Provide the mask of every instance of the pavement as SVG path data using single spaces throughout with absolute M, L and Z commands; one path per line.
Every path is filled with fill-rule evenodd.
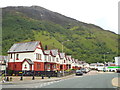
M 116 77 L 117 78 L 113 78 L 112 81 L 112 85 L 116 87 L 120 87 L 120 78 Z
M 47 78 L 49 77 L 44 77 L 44 79 L 41 78 L 43 77 L 35 77 L 35 78 L 33 81 L 31 76 L 24 76 L 22 81 L 21 79 L 20 81 L 20 76 L 9 76 L 12 77 L 12 81 L 7 81 L 3 83 L 1 80 L 0 85 L 3 84 L 1 85 L 6 84 L 24 84 L 31 83 L 44 82 L 49 82 L 56 81 L 64 79 L 71 78 L 75 75 L 73 74 L 71 75 L 70 75 L 62 77 L 53 77 Z
M 3 84 L 15 84 L 20 83 L 18 84 L 22 83 L 26 83 L 30 82 L 28 83 L 33 82 L 37 82 L 42 81 L 40 82 L 46 81 L 46 82 L 58 80 L 65 79 L 74 78 L 75 76 L 75 74 L 71 74 L 73 75 L 70 75 L 62 77 L 55 77 L 47 78 L 49 77 L 44 77 L 44 79 L 41 78 L 43 77 L 35 77 L 35 80 L 32 80 L 32 76 L 23 76 L 23 80 L 21 82 L 20 77 L 22 76 L 9 76 L 9 78 L 12 77 L 12 81 L 8 81 L 3 83 L 4 82 L 0 81 L 0 85 Z M 90 71 L 92 72 L 89 72 L 86 74 L 83 75 L 94 75 L 99 73 L 96 71 Z

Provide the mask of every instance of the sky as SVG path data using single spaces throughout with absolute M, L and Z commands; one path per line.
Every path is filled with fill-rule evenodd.
M 118 3 L 120 0 L 0 0 L 0 7 L 13 6 L 30 6 L 35 5 L 43 7 L 52 11 L 57 12 L 64 15 L 78 20 L 83 22 L 88 23 L 94 24 L 103 28 L 103 29 L 112 31 L 118 34 Z

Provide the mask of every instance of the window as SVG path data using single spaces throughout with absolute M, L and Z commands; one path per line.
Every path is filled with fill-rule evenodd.
M 58 58 L 56 58 L 57 63 L 58 62 Z
M 24 68 L 28 68 L 27 67 L 26 63 Z
M 41 60 L 41 54 L 36 53 L 38 54 L 36 54 L 36 59 L 39 60 Z
M 51 61 L 51 56 L 49 56 L 49 61 Z
M 53 68 L 56 69 L 56 64 L 55 65 L 54 63 Z
M 45 62 L 47 60 L 47 56 L 45 54 Z
M 53 61 L 55 61 L 55 58 L 53 56 Z
M 40 64 L 38 62 L 37 67 L 37 69 L 40 69 Z
M 10 54 L 10 58 L 12 59 L 12 54 Z
M 50 69 L 50 64 L 48 64 L 47 67 L 47 69 Z
M 19 54 L 16 54 L 16 60 L 19 60 Z

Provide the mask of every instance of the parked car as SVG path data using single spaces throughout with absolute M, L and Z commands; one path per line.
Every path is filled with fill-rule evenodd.
M 117 69 L 116 72 L 119 73 L 120 73 L 120 69 Z
M 83 72 L 80 70 L 76 70 L 76 76 L 79 75 L 83 75 Z
M 81 68 L 80 70 L 84 73 L 88 73 L 89 71 L 89 70 L 85 68 Z

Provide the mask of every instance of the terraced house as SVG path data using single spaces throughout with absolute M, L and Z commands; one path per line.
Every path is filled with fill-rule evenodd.
M 48 71 L 59 71 L 60 69 L 60 59 L 58 49 L 54 49 L 52 50 L 44 50 L 45 64 L 44 62 L 45 66 L 45 70 Z
M 17 43 L 13 44 L 13 45 L 8 51 L 8 70 L 21 71 L 60 71 L 64 69 L 64 70 L 73 69 L 77 69 L 75 68 L 79 66 L 78 60 L 74 61 L 76 60 L 74 59 L 70 56 L 65 55 L 65 53 L 60 53 L 58 49 L 46 50 L 44 50 L 40 41 L 33 41 L 31 42 Z

